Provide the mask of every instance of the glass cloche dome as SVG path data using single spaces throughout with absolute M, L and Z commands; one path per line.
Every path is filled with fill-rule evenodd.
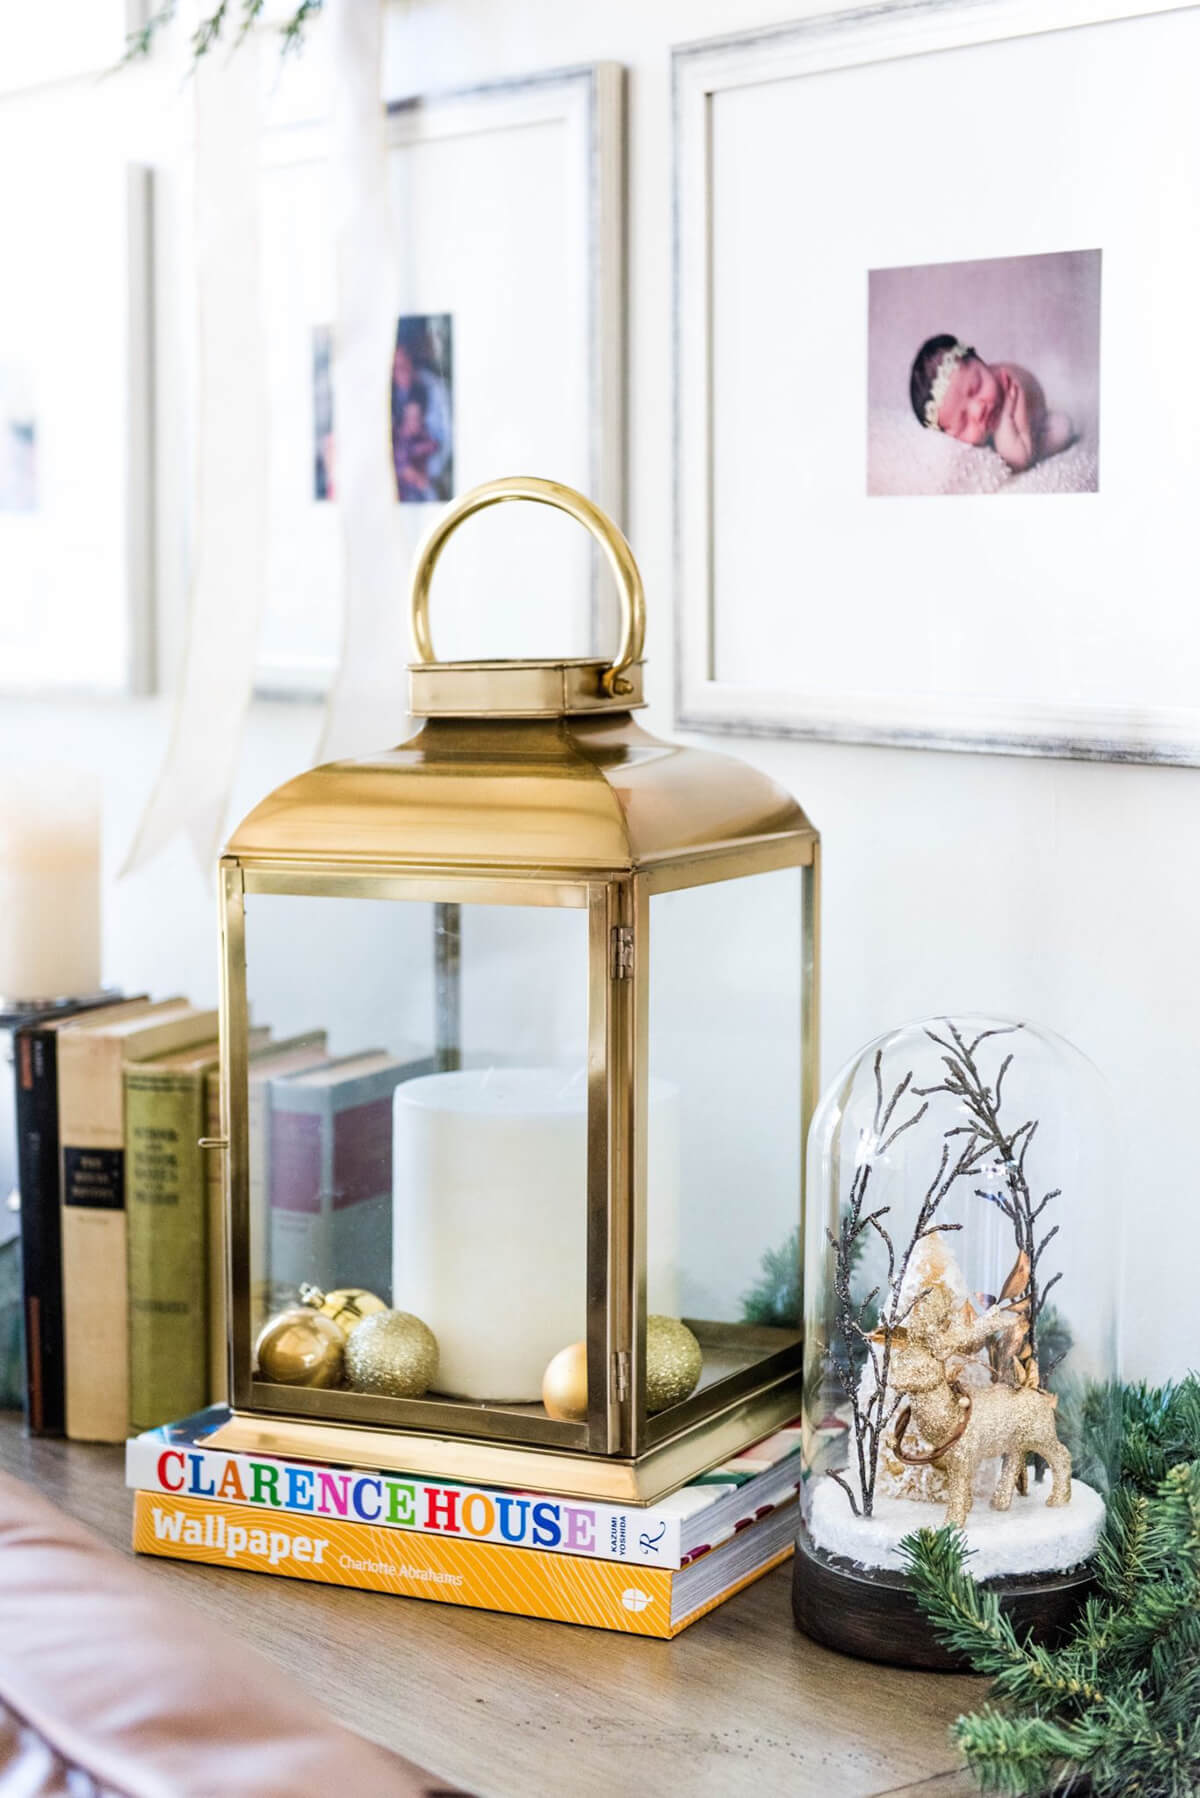
M 917 1528 L 954 1524 L 964 1530 L 972 1575 L 995 1586 L 1015 1620 L 1050 1629 L 1077 1602 L 1103 1522 L 1103 1499 L 1086 1479 L 1077 1436 L 1082 1392 L 1115 1376 L 1119 1229 L 1110 1140 L 1111 1098 L 1100 1072 L 1065 1039 L 1032 1024 L 961 1014 L 908 1024 L 874 1040 L 843 1068 L 824 1095 L 810 1130 L 804 1300 L 806 1473 L 795 1575 L 796 1616 L 803 1629 L 833 1646 L 871 1658 L 925 1665 L 949 1664 L 919 1620 L 904 1577 L 903 1539 Z

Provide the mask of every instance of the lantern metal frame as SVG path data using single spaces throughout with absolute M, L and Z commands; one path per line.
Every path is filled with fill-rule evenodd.
M 790 796 L 729 758 L 658 743 L 627 715 L 640 705 L 644 619 L 640 577 L 624 537 L 589 501 L 556 483 L 521 478 L 477 488 L 448 510 L 419 555 L 411 587 L 414 625 L 413 708 L 427 717 L 416 739 L 382 756 L 313 770 L 266 800 L 235 833 L 220 867 L 222 1136 L 228 1234 L 231 1417 L 208 1439 L 213 1445 L 635 1503 L 648 1503 L 795 1417 L 801 1401 L 801 1333 L 685 1319 L 714 1358 L 737 1343 L 764 1351 L 659 1415 L 646 1415 L 644 1362 L 651 897 L 792 867 L 801 870 L 801 1089 L 796 1098 L 802 1144 L 816 1101 L 820 836 Z M 587 1130 L 587 1361 L 589 1393 L 603 1395 L 583 1423 L 557 1421 L 533 1409 L 435 1397 L 414 1399 L 269 1384 L 252 1372 L 245 900 L 258 894 L 584 909 L 588 919 Z M 626 623 L 614 662 L 436 663 L 425 610 L 433 564 L 452 531 L 474 512 L 505 499 L 532 499 L 569 512 L 593 532 L 617 576 Z M 537 855 L 512 854 L 514 808 L 539 816 Z M 642 847 L 632 844 L 622 811 L 611 799 L 614 781 L 636 792 Z M 690 763 L 702 755 L 712 782 L 672 779 L 671 756 Z M 436 856 L 406 854 L 419 829 L 415 803 Z M 802 1224 L 804 1157 L 800 1155 L 797 1218 Z

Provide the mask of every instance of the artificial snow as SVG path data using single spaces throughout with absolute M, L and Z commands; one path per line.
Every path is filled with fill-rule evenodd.
M 1072 1482 L 1072 1498 L 1067 1506 L 1048 1507 L 1049 1477 L 1040 1486 L 1031 1476 L 1028 1495 L 1016 1494 L 1008 1512 L 993 1510 L 988 1502 L 977 1499 L 967 1519 L 965 1533 L 969 1555 L 966 1568 L 978 1582 L 996 1577 L 1062 1571 L 1088 1559 L 1096 1550 L 1105 1517 L 1105 1503 L 1096 1491 L 1078 1480 Z M 911 1499 L 876 1496 L 872 1518 L 855 1518 L 846 1493 L 835 1481 L 823 1476 L 813 1486 L 808 1526 L 814 1544 L 825 1553 L 842 1557 L 864 1567 L 904 1572 L 907 1566 L 898 1548 L 902 1538 L 922 1528 L 937 1528 L 945 1522 L 945 1507 Z

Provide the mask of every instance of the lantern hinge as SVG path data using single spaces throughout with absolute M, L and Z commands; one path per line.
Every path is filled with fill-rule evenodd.
M 612 1357 L 614 1399 L 618 1402 L 623 1402 L 628 1399 L 630 1391 L 630 1355 L 628 1351 L 616 1351 Z
M 632 979 L 634 958 L 634 936 L 632 927 L 628 925 L 617 925 L 612 927 L 610 935 L 610 973 L 612 980 Z

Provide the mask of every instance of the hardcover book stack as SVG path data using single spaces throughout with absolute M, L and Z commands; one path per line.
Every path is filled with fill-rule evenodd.
M 200 1151 L 188 1119 L 180 1115 L 175 1090 L 216 1059 L 217 1014 L 176 998 L 152 1003 L 145 995 L 124 1000 L 108 995 L 107 1002 L 62 1006 L 18 1029 L 14 1038 L 26 1376 L 26 1413 L 31 1432 L 114 1442 L 126 1437 L 151 1371 L 148 1355 L 166 1322 L 181 1375 L 170 1391 L 172 1410 L 185 1392 L 208 1397 L 207 1378 L 192 1378 L 191 1338 L 207 1341 L 207 1282 L 194 1274 L 189 1247 L 203 1230 L 195 1215 Z M 133 1314 L 151 1330 L 130 1332 Z
M 200 1139 L 222 1137 L 217 1014 L 179 999 L 105 996 L 46 1010 L 14 1031 L 26 1415 L 30 1432 L 110 1443 L 227 1397 L 226 1251 L 222 1159 L 203 1153 Z M 391 1262 L 391 1093 L 398 1082 L 433 1067 L 416 1049 L 397 1056 L 378 1049 L 331 1057 L 324 1030 L 273 1042 L 268 1027 L 249 1031 L 250 1196 L 253 1217 L 267 1220 L 254 1249 L 256 1318 L 295 1301 L 305 1279 L 355 1285 Z
M 26 1419 L 31 1433 L 113 1442 L 226 1396 L 225 1256 L 222 1171 L 219 1156 L 205 1157 L 200 1138 L 221 1136 L 217 1013 L 175 997 L 160 1001 L 112 994 L 44 1009 L 14 1030 L 14 1051 Z M 291 1078 L 331 1064 L 323 1031 L 276 1043 L 264 1027 L 250 1031 L 250 1109 L 257 1123 L 252 1183 L 266 1181 L 267 1108 Z M 284 1140 L 278 1204 L 285 1211 L 295 1191 Z M 320 1170 L 317 1223 L 329 1206 L 327 1170 Z M 326 1104 L 332 1116 L 346 1082 L 326 1081 Z
M 126 1479 L 135 1492 L 133 1547 L 139 1552 L 668 1639 L 788 1557 L 794 1541 L 800 1466 L 800 1429 L 787 1427 L 651 1507 L 620 1507 L 542 1493 L 495 1489 L 204 1447 L 205 1441 L 227 1418 L 224 1407 L 213 1407 L 183 1421 L 137 1435 L 127 1443 Z

